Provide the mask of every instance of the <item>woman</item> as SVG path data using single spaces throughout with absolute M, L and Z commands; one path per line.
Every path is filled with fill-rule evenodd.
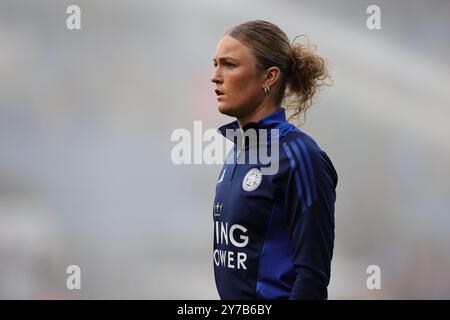
M 218 43 L 215 56 L 213 60 L 215 68 L 212 78 L 217 96 L 219 112 L 237 119 L 218 130 L 236 144 L 219 175 L 213 209 L 214 229 L 214 250 L 213 254 L 215 278 L 218 291 L 221 299 L 326 299 L 334 241 L 334 207 L 338 177 L 330 160 L 311 137 L 286 121 L 285 107 L 294 109 L 293 116 L 304 114 L 317 90 L 328 76 L 324 60 L 306 45 L 296 44 L 291 45 L 285 33 L 272 23 L 259 20 L 244 23 L 231 28 Z M 265 143 L 278 146 L 271 154 L 278 170 L 269 174 L 263 174 L 262 170 L 266 168 L 259 159 L 256 163 L 242 160 L 242 151 L 248 152 L 260 148 Z M 246 134 L 252 130 L 269 130 L 268 139 L 256 138 L 256 144 L 251 142 L 251 135 Z M 230 138 L 229 131 L 237 130 L 241 135 L 235 135 Z

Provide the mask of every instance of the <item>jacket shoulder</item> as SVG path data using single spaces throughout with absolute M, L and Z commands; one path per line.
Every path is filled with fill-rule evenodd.
M 305 170 L 312 180 L 314 176 L 321 176 L 326 175 L 335 187 L 337 184 L 338 176 L 331 160 L 328 155 L 310 135 L 292 125 L 291 129 L 283 135 L 280 134 L 279 144 L 280 172 L 281 174 L 286 173 L 290 174 L 292 171 Z

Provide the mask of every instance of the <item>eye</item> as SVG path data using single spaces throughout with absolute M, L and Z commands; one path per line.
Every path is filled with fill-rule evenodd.
M 223 64 L 226 68 L 230 69 L 235 67 L 236 66 L 232 63 L 228 62 L 224 62 Z M 216 67 L 217 67 L 217 63 L 215 62 L 213 62 L 213 66 Z

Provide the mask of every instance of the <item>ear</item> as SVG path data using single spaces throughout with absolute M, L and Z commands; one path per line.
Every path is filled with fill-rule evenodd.
M 280 72 L 281 72 L 279 68 L 277 67 L 271 67 L 266 70 L 265 75 L 264 85 L 266 85 L 272 88 L 275 86 L 278 80 L 281 75 Z

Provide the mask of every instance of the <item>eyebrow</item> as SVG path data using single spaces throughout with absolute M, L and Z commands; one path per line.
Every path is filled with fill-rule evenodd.
M 237 62 L 238 60 L 228 56 L 224 56 L 220 58 L 219 57 L 219 61 L 229 60 L 233 60 Z M 216 62 L 216 60 L 217 59 L 213 58 L 213 62 Z

